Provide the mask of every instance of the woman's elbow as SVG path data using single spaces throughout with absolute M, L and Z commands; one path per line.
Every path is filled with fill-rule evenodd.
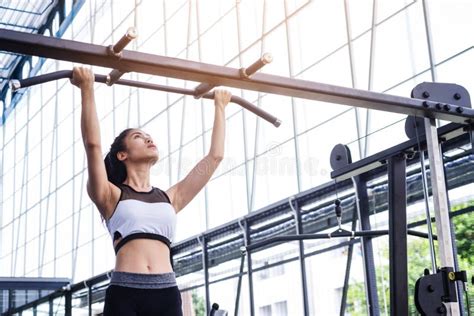
M 222 161 L 224 157 L 222 156 L 224 155 L 216 154 L 211 154 L 210 157 L 215 164 L 220 164 Z

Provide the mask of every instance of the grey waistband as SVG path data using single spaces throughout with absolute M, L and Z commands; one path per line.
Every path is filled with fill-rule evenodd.
M 110 283 L 110 285 L 116 285 L 120 286 L 137 288 L 148 289 L 156 289 L 172 287 L 177 286 L 174 272 L 155 274 L 136 273 L 117 271 L 113 271 Z

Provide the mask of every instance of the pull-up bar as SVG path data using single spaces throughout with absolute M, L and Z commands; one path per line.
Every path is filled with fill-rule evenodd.
M 72 78 L 72 70 L 63 70 L 30 78 L 18 80 L 11 80 L 10 83 L 13 91 L 23 88 L 60 79 Z M 193 96 L 195 95 L 195 90 L 150 83 L 137 81 L 122 79 L 117 79 L 114 84 L 161 91 Z M 235 103 L 252 112 L 277 127 L 279 127 L 281 123 L 279 119 L 252 104 L 246 100 L 238 96 L 232 95 L 231 102 Z M 95 82 L 106 83 L 109 81 L 109 76 L 103 75 L 95 74 Z M 214 99 L 214 92 L 208 92 L 201 96 L 206 99 Z
M 123 50 L 121 58 L 110 58 L 107 47 L 98 45 L 9 30 L 0 29 L 0 50 L 23 54 L 38 56 L 116 69 L 126 72 L 130 71 L 206 83 L 215 86 L 224 86 L 322 101 L 415 116 L 440 119 L 463 124 L 474 122 L 474 109 L 445 103 L 449 106 L 436 107 L 438 102 L 420 99 L 415 99 L 356 89 L 325 84 L 304 80 L 261 73 L 257 73 L 246 79 L 241 73 L 239 69 L 150 54 L 135 51 Z
M 121 76 L 127 72 L 115 67 L 107 76 L 94 74 L 94 82 L 105 83 L 110 86 L 116 84 L 149 89 L 163 91 L 188 95 L 192 95 L 196 98 L 214 99 L 214 94 L 209 91 L 216 86 L 205 83 L 201 83 L 194 90 L 135 81 L 120 79 Z M 60 79 L 68 78 L 72 79 L 73 71 L 64 70 L 25 79 L 15 80 L 11 80 L 9 84 L 13 91 L 35 85 Z M 137 37 L 137 32 L 132 26 L 119 40 L 115 45 L 111 45 L 107 47 L 107 53 L 110 59 L 122 59 L 122 51 L 131 41 Z M 237 96 L 232 96 L 230 101 L 237 104 L 261 117 L 272 124 L 276 127 L 280 127 L 281 121 L 275 117 L 250 103 L 244 99 Z M 271 55 L 266 54 L 246 69 L 242 67 L 241 72 L 242 76 L 248 78 L 272 60 Z

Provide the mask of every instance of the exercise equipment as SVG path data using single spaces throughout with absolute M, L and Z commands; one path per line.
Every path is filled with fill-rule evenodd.
M 219 304 L 215 303 L 213 303 L 211 310 L 209 314 L 209 316 L 227 316 L 228 314 L 228 312 L 224 310 L 219 309 Z
M 456 281 L 460 281 L 466 284 L 467 282 L 467 275 L 465 271 L 454 272 L 452 267 L 446 267 L 444 268 L 438 269 L 437 273 L 430 274 L 428 269 L 425 269 L 424 276 L 418 279 L 415 285 L 415 292 L 414 299 L 417 310 L 422 316 L 439 315 L 447 315 L 447 310 L 445 303 L 457 302 L 456 287 Z M 470 315 L 469 310 L 468 313 Z
M 218 85 L 314 100 L 410 115 L 440 119 L 463 124 L 474 123 L 474 110 L 469 108 L 457 105 L 452 102 L 446 102 L 449 106 L 436 107 L 436 102 L 424 99 L 408 98 L 369 91 L 331 85 L 293 78 L 261 73 L 256 73 L 247 78 L 240 69 L 162 56 L 134 51 L 124 50 L 120 58 L 111 58 L 108 48 L 104 46 L 10 30 L 0 30 L 0 50 L 92 65 L 108 68 L 117 69 L 123 72 L 134 72 L 206 83 L 214 86 Z M 245 73 L 252 73 L 251 69 Z
M 130 80 L 120 79 L 127 71 L 115 68 L 107 75 L 94 74 L 94 78 L 95 82 L 104 83 L 110 86 L 115 84 L 161 91 L 194 96 L 196 98 L 214 99 L 214 93 L 209 91 L 216 86 L 204 83 L 200 84 L 194 89 L 188 89 L 150 83 Z M 16 91 L 20 89 L 56 80 L 68 78 L 72 78 L 72 70 L 62 70 L 25 79 L 14 79 L 9 82 L 12 91 Z M 252 104 L 246 100 L 238 96 L 232 95 L 230 102 L 237 104 L 250 111 L 277 127 L 281 125 L 281 120 L 268 113 L 262 109 Z M 123 50 L 131 41 L 137 37 L 137 33 L 134 28 L 129 28 L 127 31 L 115 45 L 111 45 L 107 47 L 107 53 L 111 59 L 121 60 L 123 55 Z M 247 68 L 241 68 L 242 77 L 248 78 L 264 66 L 272 61 L 271 54 L 264 54 L 260 59 Z
M 433 97 L 439 89 L 435 86 L 418 88 L 421 94 L 414 93 L 412 99 L 366 91 L 259 73 L 246 77 L 241 70 L 137 52 L 123 51 L 120 58 L 112 58 L 105 48 L 101 46 L 13 31 L 5 30 L 0 33 L 0 49 L 20 53 L 83 63 L 116 69 L 121 72 L 132 71 L 206 83 L 198 91 L 192 90 L 192 96 L 199 97 L 200 92 L 206 94 L 210 86 L 224 85 L 237 88 L 347 105 L 423 117 L 425 134 L 419 137 L 425 141 L 430 160 L 431 181 L 435 198 L 435 216 L 438 227 L 437 232 L 440 245 L 441 264 L 443 268 L 454 266 L 452 255 L 452 244 L 447 207 L 446 191 L 439 148 L 438 133 L 452 127 L 436 128 L 435 119 L 442 119 L 468 126 L 474 123 L 474 112 L 470 107 L 459 103 L 469 101 L 469 96 L 461 91 L 452 92 L 450 99 L 442 100 Z M 413 146 L 407 150 L 402 148 L 408 144 L 401 144 L 389 150 L 340 167 L 330 174 L 334 180 L 355 179 L 360 175 L 380 166 L 388 169 L 389 205 L 389 225 L 391 269 L 390 273 L 391 301 L 392 315 L 407 315 L 408 298 L 405 279 L 406 273 L 406 238 L 408 233 L 406 219 L 406 158 L 413 154 Z M 347 237 L 372 237 L 386 232 L 374 231 L 364 228 L 364 222 L 369 218 L 364 214 L 360 231 L 353 230 L 321 234 L 320 238 Z M 249 279 L 251 314 L 255 314 L 253 307 L 250 251 L 257 243 L 251 244 L 249 235 L 250 227 L 245 222 L 245 237 Z M 457 304 L 448 303 L 446 307 L 448 314 L 459 315 Z M 364 260 L 370 260 L 369 243 L 364 242 Z M 359 176 L 359 185 L 364 186 L 366 181 Z M 300 235 L 290 240 L 301 240 L 306 236 Z M 366 283 L 370 283 L 371 277 L 368 272 Z M 115 75 L 110 73 L 110 83 Z M 367 208 L 358 207 L 360 212 Z M 417 144 L 412 139 L 409 144 Z M 345 205 L 341 199 L 341 208 Z

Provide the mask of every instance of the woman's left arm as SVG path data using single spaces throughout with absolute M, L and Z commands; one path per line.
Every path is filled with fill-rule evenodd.
M 196 165 L 183 180 L 172 186 L 166 191 L 177 213 L 184 208 L 199 192 L 207 183 L 215 171 L 222 160 L 224 155 L 225 129 L 225 107 L 229 102 L 231 97 L 231 93 L 225 90 L 215 90 L 214 94 L 215 112 L 210 149 L 208 154 L 200 161 Z

